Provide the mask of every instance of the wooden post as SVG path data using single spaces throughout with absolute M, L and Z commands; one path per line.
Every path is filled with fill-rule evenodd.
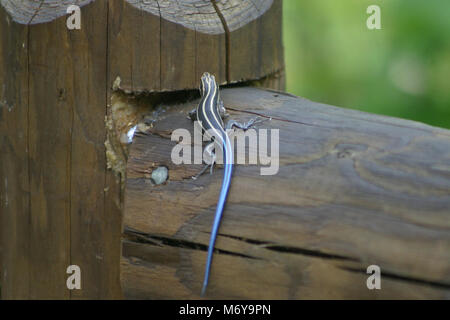
M 200 75 L 205 71 L 214 73 L 221 84 L 260 79 L 274 88 L 283 89 L 283 54 L 281 42 L 281 0 L 244 1 L 237 7 L 235 1 L 166 1 L 164 6 L 149 2 L 143 3 L 130 0 L 95 0 L 61 1 L 3 0 L 0 9 L 0 184 L 1 203 L 0 248 L 2 298 L 11 299 L 118 298 L 122 297 L 119 278 L 120 242 L 123 194 L 125 150 L 122 155 L 117 134 L 118 122 L 112 101 L 116 98 L 113 89 L 136 94 L 197 89 Z M 68 6 L 75 3 L 81 7 L 81 30 L 69 30 L 66 25 Z M 81 269 L 81 290 L 68 290 L 66 269 L 69 265 L 78 265 Z
M 450 289 L 450 131 L 410 121 L 380 116 L 324 105 L 278 92 L 243 87 L 222 90 L 221 95 L 233 119 L 244 122 L 257 115 L 266 121 L 257 125 L 257 129 L 279 129 L 279 171 L 274 175 L 261 175 L 260 169 L 266 165 L 236 165 L 217 241 L 206 298 L 225 299 L 447 299 Z M 141 124 L 130 148 L 125 195 L 124 224 L 121 270 L 122 287 L 126 297 L 149 299 L 199 299 L 204 272 L 208 242 L 223 172 L 220 167 L 196 180 L 191 179 L 203 165 L 174 164 L 170 154 L 177 141 L 170 141 L 174 129 L 184 128 L 193 133 L 193 123 L 185 116 L 199 101 L 195 100 L 175 106 L 165 104 L 163 115 L 151 114 L 145 121 L 154 120 L 149 128 Z M 381 290 L 369 290 L 367 268 L 373 264 L 381 269 Z M 168 167 L 168 181 L 160 185 L 151 184 L 152 170 L 161 166 Z M 247 151 L 256 146 L 247 144 Z

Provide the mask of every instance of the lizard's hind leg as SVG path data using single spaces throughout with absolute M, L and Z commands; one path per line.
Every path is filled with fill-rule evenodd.
M 214 151 L 215 145 L 214 143 L 210 143 L 205 147 L 205 151 L 203 152 L 206 152 L 210 158 L 210 163 L 207 163 L 204 167 L 199 173 L 192 177 L 192 179 L 196 180 L 198 177 L 205 173 L 208 168 L 210 168 L 210 174 L 212 174 L 214 165 L 216 162 L 216 155 Z

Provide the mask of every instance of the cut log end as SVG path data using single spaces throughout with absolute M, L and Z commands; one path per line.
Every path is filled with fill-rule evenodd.
M 160 17 L 168 21 L 178 24 L 195 31 L 208 34 L 223 34 L 226 30 L 231 32 L 240 28 L 264 14 L 271 6 L 274 0 L 233 1 L 229 0 L 220 2 L 199 0 L 194 1 L 190 0 L 165 1 L 161 3 L 157 1 L 127 0 L 120 0 L 126 2 L 137 9 Z M 52 0 L 35 1 L 33 0 L 3 0 L 1 4 L 13 18 L 13 20 L 21 24 L 36 24 L 50 22 L 58 18 L 67 14 L 67 10 L 70 6 L 75 5 L 82 7 L 96 0 L 65 0 L 56 2 Z

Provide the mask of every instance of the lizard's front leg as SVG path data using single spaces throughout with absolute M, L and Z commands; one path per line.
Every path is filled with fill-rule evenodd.
M 190 110 L 192 111 L 189 111 L 188 115 L 188 119 L 193 120 L 191 121 L 196 121 L 197 119 L 197 111 L 195 107 L 194 109 Z
M 230 115 L 227 112 L 225 107 L 224 106 L 223 100 L 219 97 L 219 101 L 218 106 L 219 113 L 222 119 L 223 119 L 228 116 Z

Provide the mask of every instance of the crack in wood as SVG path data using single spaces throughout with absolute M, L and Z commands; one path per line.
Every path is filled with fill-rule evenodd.
M 28 23 L 27 23 L 28 25 L 31 24 L 34 19 L 37 15 L 41 9 L 44 3 L 44 0 L 41 0 L 41 2 L 38 7 L 35 11 L 33 15 L 31 17 Z
M 226 73 L 226 79 L 227 83 L 231 83 L 230 72 L 230 62 L 231 50 L 230 45 L 231 41 L 230 36 L 230 30 L 228 26 L 224 16 L 220 10 L 216 2 L 216 0 L 210 0 L 220 20 L 225 32 L 225 39 L 226 55 L 225 59 L 226 59 L 225 63 Z
M 208 249 L 208 245 L 203 244 L 186 240 L 163 236 L 152 235 L 150 234 L 135 230 L 130 229 L 132 228 L 125 227 L 123 232 L 129 241 L 131 241 L 153 245 L 161 246 L 162 245 L 179 248 L 196 250 L 205 251 L 205 253 Z M 215 254 L 222 254 L 234 256 L 244 258 L 258 260 L 263 260 L 260 258 L 251 256 L 226 250 L 215 248 L 214 251 Z
M 321 258 L 328 259 L 342 260 L 353 261 L 358 262 L 359 260 L 355 258 L 334 254 L 325 253 L 320 251 L 309 249 L 302 248 L 283 245 L 279 245 L 272 242 L 257 240 L 238 236 L 223 234 L 218 235 L 241 241 L 251 244 L 257 245 L 261 245 L 266 249 L 284 253 L 298 254 L 303 255 Z
M 266 247 L 267 249 L 284 253 L 298 254 L 303 255 L 326 259 L 342 260 L 359 262 L 359 260 L 355 258 L 340 255 L 334 254 L 330 254 L 315 250 L 301 248 L 288 246 L 276 245 L 271 245 Z
M 218 235 L 229 238 L 245 242 L 250 244 L 261 245 L 268 245 L 273 244 L 273 243 L 265 241 L 257 240 L 243 237 L 239 236 L 231 235 L 220 233 L 218 233 Z

